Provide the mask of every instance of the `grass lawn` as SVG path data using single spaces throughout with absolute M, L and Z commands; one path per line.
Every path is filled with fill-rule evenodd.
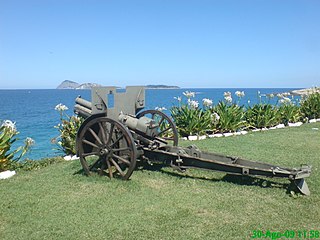
M 311 177 L 307 179 L 312 196 L 291 195 L 286 188 L 289 181 L 275 179 L 262 183 L 261 179 L 226 176 L 222 173 L 193 170 L 180 175 L 169 168 L 164 168 L 160 171 L 150 170 L 136 170 L 129 181 L 113 180 L 96 176 L 88 177 L 77 173 L 81 167 L 78 161 L 57 163 L 41 169 L 29 172 L 21 171 L 11 179 L 0 181 L 0 239 L 249 239 L 255 231 L 265 231 L 277 232 L 294 231 L 295 239 L 306 239 L 303 235 L 299 238 L 298 233 L 305 230 L 307 235 L 312 230 L 320 231 L 320 129 L 320 122 L 295 128 L 289 128 L 225 138 L 210 139 L 196 142 L 180 142 L 184 146 L 196 144 L 200 149 L 255 160 L 291 167 L 299 167 L 303 162 L 313 166 Z

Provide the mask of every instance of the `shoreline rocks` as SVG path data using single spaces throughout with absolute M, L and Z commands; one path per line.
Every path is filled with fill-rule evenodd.
M 307 95 L 318 92 L 319 94 L 320 92 L 320 88 L 316 87 L 312 87 L 314 88 L 310 88 L 295 90 L 291 91 L 291 94 L 295 95 L 299 95 L 299 96 L 303 95 Z

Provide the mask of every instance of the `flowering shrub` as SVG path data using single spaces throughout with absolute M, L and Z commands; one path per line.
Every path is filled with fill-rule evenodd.
M 299 106 L 291 104 L 284 104 L 280 106 L 278 110 L 280 119 L 280 122 L 286 125 L 291 122 L 292 123 L 300 121 L 302 119 L 302 115 Z
M 244 118 L 244 108 L 234 103 L 229 102 L 231 98 L 232 100 L 231 94 L 226 96 L 225 96 L 225 101 L 221 101 L 213 108 L 213 112 L 215 112 L 219 117 L 219 121 L 218 121 L 214 124 L 215 128 L 215 131 L 224 132 L 224 133 L 229 132 L 234 132 L 246 128 L 247 125 Z
M 300 121 L 301 117 L 300 108 L 295 103 L 289 96 L 292 94 L 288 93 L 284 93 L 276 95 L 278 99 L 276 105 L 270 104 L 270 100 L 276 96 L 273 94 L 266 95 L 268 101 L 262 101 L 260 92 L 258 92 L 259 103 L 252 106 L 248 106 L 246 110 L 246 120 L 251 128 L 267 128 L 275 126 L 281 123 L 288 125 L 289 122 L 296 122 Z
M 170 110 L 181 136 L 197 135 L 215 132 L 225 133 L 239 131 L 249 128 L 270 128 L 282 123 L 286 125 L 291 122 L 294 123 L 304 119 L 320 118 L 320 92 L 315 92 L 307 97 L 302 98 L 300 105 L 295 102 L 293 96 L 289 93 L 276 94 L 278 98 L 276 104 L 271 104 L 272 100 L 275 96 L 275 94 L 261 94 L 258 90 L 258 103 L 251 106 L 249 100 L 247 108 L 239 105 L 240 101 L 245 95 L 244 91 L 237 91 L 234 93 L 236 98 L 233 97 L 231 92 L 224 92 L 224 99 L 214 106 L 212 99 L 204 98 L 202 101 L 202 108 L 200 108 L 200 103 L 192 98 L 196 97 L 194 92 L 187 91 L 182 94 L 187 98 L 186 104 L 182 102 L 182 97 L 175 97 L 179 102 L 178 106 L 173 106 Z
M 272 127 L 278 124 L 279 123 L 279 119 L 278 110 L 275 106 L 268 103 L 261 103 L 251 106 L 247 107 L 247 108 L 245 112 L 245 118 L 247 122 L 249 127 L 254 128 L 263 128 Z
M 64 105 L 60 103 L 55 108 L 60 114 L 60 119 L 61 123 L 53 127 L 57 128 L 60 134 L 58 137 L 52 139 L 51 142 L 57 144 L 59 148 L 58 149 L 65 153 L 67 155 L 75 155 L 76 153 L 76 138 L 77 132 L 81 125 L 83 121 L 84 120 L 80 117 L 76 116 L 71 116 L 67 115 L 65 111 L 69 109 Z
M 199 102 L 191 99 L 195 96 L 195 92 L 186 92 L 182 93 L 187 99 L 186 103 L 182 102 L 182 97 L 177 97 L 179 104 L 178 106 L 173 106 L 170 110 L 173 119 L 177 127 L 179 134 L 184 137 L 191 135 L 202 135 L 207 131 L 211 129 L 212 123 L 214 119 L 214 115 L 212 115 L 210 111 L 206 111 L 206 108 L 210 108 L 212 104 L 212 100 L 208 99 L 203 99 L 203 105 L 204 109 L 199 108 Z
M 319 92 L 315 92 L 307 96 L 303 97 L 300 103 L 300 108 L 302 116 L 309 119 L 315 119 L 320 118 L 320 94 Z
M 302 115 L 300 109 L 300 107 L 293 102 L 288 96 L 291 96 L 288 93 L 284 95 L 278 94 L 279 99 L 280 98 L 278 102 L 279 102 L 280 105 L 278 109 L 279 119 L 280 122 L 286 125 L 288 125 L 289 122 L 297 122 L 301 120 L 302 119 Z
M 19 133 L 16 128 L 15 123 L 9 120 L 6 120 L 1 124 L 0 129 L 0 171 L 2 171 L 7 170 L 7 169 L 12 163 L 20 160 L 23 155 L 25 155 L 30 148 L 34 143 L 33 139 L 29 137 L 25 139 L 24 146 L 21 146 L 14 150 L 10 151 L 13 143 L 18 139 L 16 137 Z M 18 156 L 14 155 L 18 154 Z
M 237 104 L 233 103 L 232 92 L 224 92 L 224 101 L 220 101 L 216 106 L 213 106 L 213 100 L 206 98 L 202 99 L 202 109 L 198 101 L 191 99 L 195 97 L 195 93 L 187 91 L 182 94 L 188 99 L 184 104 L 181 97 L 176 97 L 179 103 L 179 106 L 173 106 L 170 111 L 179 132 L 181 136 L 198 135 L 215 132 L 233 132 L 246 128 L 246 123 L 244 120 L 244 109 Z M 245 94 L 246 93 L 238 91 L 235 93 L 238 98 L 238 103 Z

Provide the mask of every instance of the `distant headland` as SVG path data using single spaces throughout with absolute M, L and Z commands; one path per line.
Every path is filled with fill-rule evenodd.
M 59 89 L 91 89 L 93 87 L 97 86 L 101 86 L 100 84 L 92 83 L 86 83 L 80 84 L 76 82 L 69 80 L 65 80 L 56 88 Z
M 180 89 L 180 87 L 176 86 L 160 85 L 146 85 L 145 87 L 149 89 Z
M 97 87 L 102 86 L 101 84 L 93 83 L 85 83 L 81 84 L 74 81 L 68 80 L 64 80 L 58 87 L 57 85 L 57 89 L 90 89 L 93 87 Z M 145 87 L 148 89 L 178 89 L 181 87 L 176 86 L 160 85 L 146 85 Z

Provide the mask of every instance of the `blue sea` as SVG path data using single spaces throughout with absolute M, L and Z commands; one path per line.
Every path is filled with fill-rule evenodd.
M 59 135 L 58 130 L 53 127 L 60 122 L 59 112 L 55 111 L 55 106 L 60 103 L 65 104 L 68 108 L 67 113 L 72 116 L 75 97 L 80 95 L 85 99 L 91 101 L 91 90 L 60 90 L 56 89 L 42 90 L 0 90 L 0 100 L 1 104 L 0 111 L 0 123 L 4 120 L 10 120 L 16 123 L 17 130 L 20 132 L 16 145 L 22 145 L 25 138 L 30 137 L 34 139 L 35 143 L 30 152 L 23 157 L 35 160 L 48 157 L 63 155 L 63 153 L 55 150 L 56 146 L 51 143 L 51 139 Z M 192 91 L 196 93 L 195 100 L 201 102 L 203 98 L 208 98 L 213 100 L 215 104 L 223 98 L 223 93 L 229 91 L 234 95 L 235 91 L 245 91 L 245 96 L 240 103 L 246 105 L 249 99 L 251 104 L 258 102 L 258 91 L 262 94 L 279 93 L 291 91 L 294 88 L 266 88 L 258 89 L 254 88 L 244 89 L 216 88 L 200 88 L 198 89 L 146 89 L 146 109 L 154 109 L 157 107 L 165 107 L 168 114 L 170 107 L 179 102 L 173 97 L 183 97 L 183 92 L 188 91 Z

